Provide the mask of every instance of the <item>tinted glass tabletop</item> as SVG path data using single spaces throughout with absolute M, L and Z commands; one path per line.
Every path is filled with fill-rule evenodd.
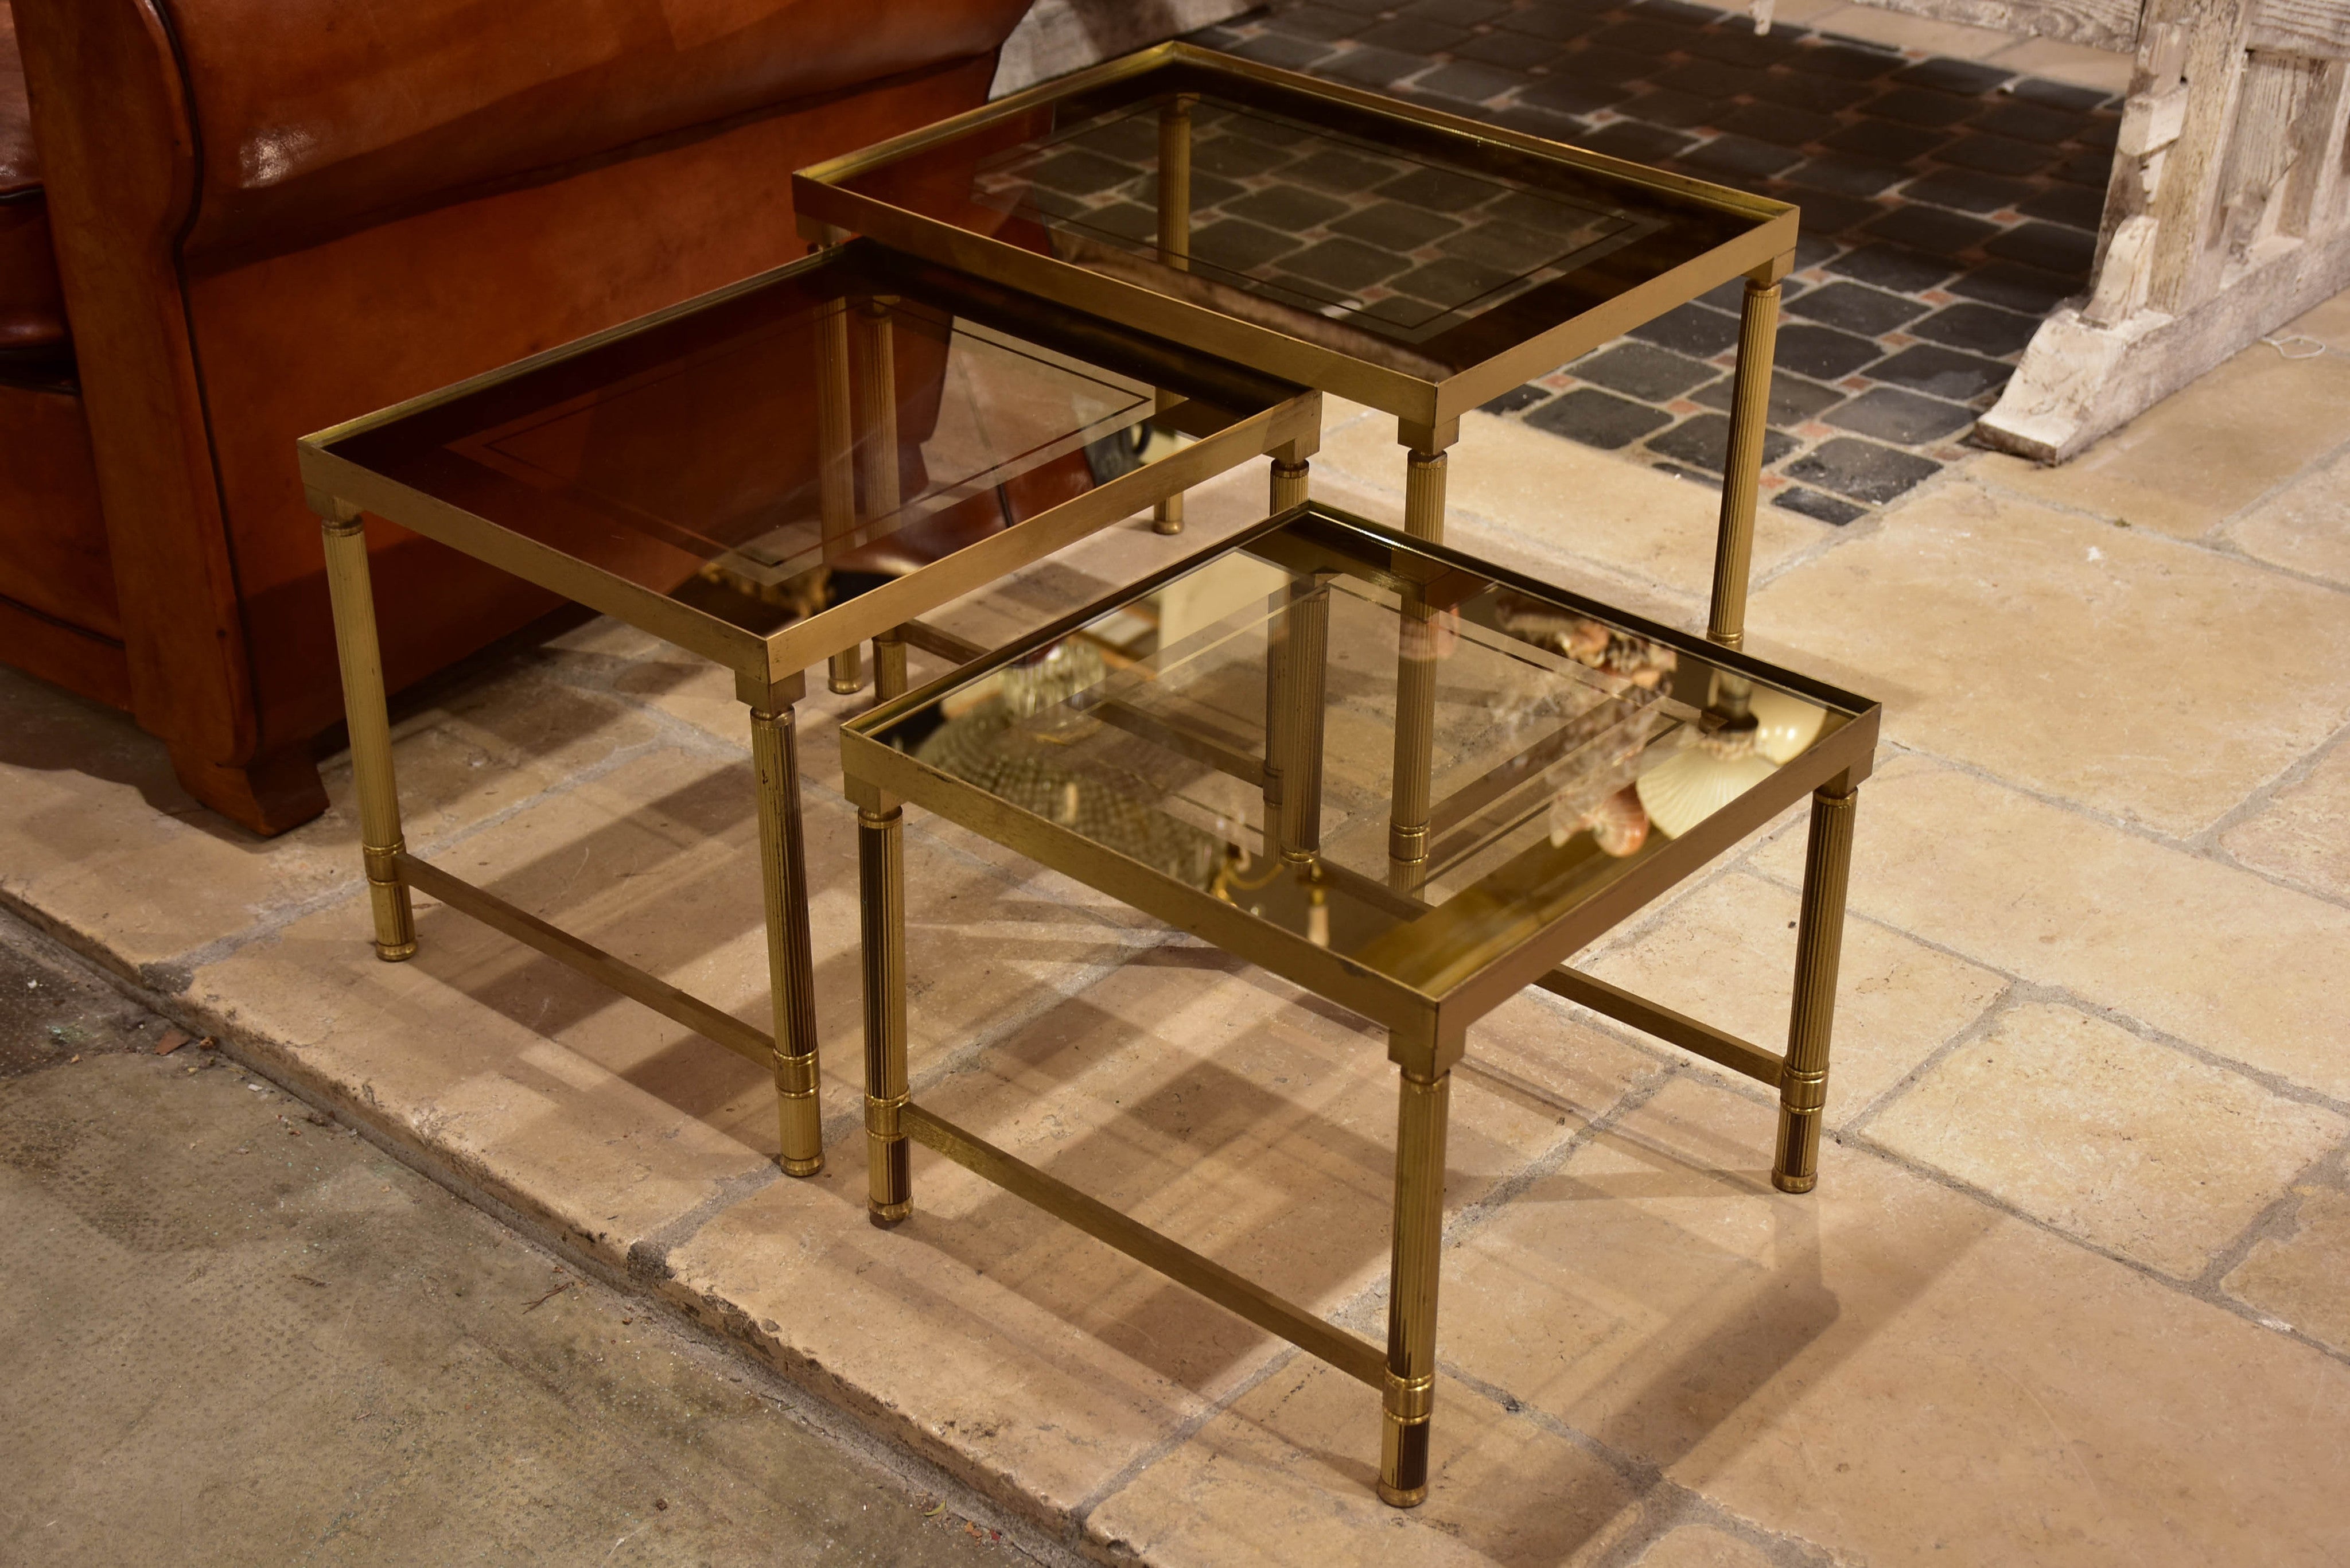
M 872 161 L 845 160 L 811 176 L 876 202 L 1275 330 L 1396 371 L 1440 381 L 1761 227 L 1780 207 L 1550 144 L 1482 136 L 1392 100 L 1354 101 L 1316 82 L 1186 49 L 1154 67 L 1052 95 Z M 911 236 L 868 225 L 895 244 Z
M 1802 763 L 1869 706 L 1719 650 L 1582 600 L 1479 571 L 1316 509 L 1097 613 L 1081 624 L 851 728 L 1040 819 L 1431 994 L 1626 877 L 1723 812 L 1758 809 L 1748 793 Z
M 769 633 L 1030 518 L 1136 466 L 1140 423 L 1151 418 L 1158 387 L 1188 400 L 1192 434 L 1261 411 L 1295 389 L 859 244 L 741 290 L 328 441 L 326 450 L 432 498 L 747 630 Z

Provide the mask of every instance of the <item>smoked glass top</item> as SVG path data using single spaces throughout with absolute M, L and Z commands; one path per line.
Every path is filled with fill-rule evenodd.
M 1215 64 L 1219 57 L 1197 51 L 1164 66 L 996 118 L 833 181 L 844 190 L 1409 374 L 1436 380 L 1489 358 L 1748 231 L 1764 220 L 1558 155 L 1543 156 L 1431 124 L 1398 103 L 1391 111 L 1371 110 Z M 896 244 L 910 236 L 873 229 Z
M 851 726 L 934 770 L 1433 995 L 1627 875 L 1833 735 L 1862 710 L 1735 671 L 1695 650 L 1709 646 L 1614 617 L 1587 603 L 1503 583 L 1334 518 L 1310 512 L 980 673 L 948 684 L 903 713 Z
M 328 450 L 427 495 L 749 630 L 768 634 L 1076 497 L 1133 467 L 1158 386 L 1192 399 L 1191 433 L 1222 427 L 1274 403 L 1291 389 L 939 269 L 880 255 L 862 243 L 770 281 L 331 442 Z

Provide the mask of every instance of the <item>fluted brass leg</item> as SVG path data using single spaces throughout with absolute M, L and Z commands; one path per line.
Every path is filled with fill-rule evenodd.
M 1779 1190 L 1804 1193 L 1815 1186 L 1846 896 L 1856 789 L 1831 784 L 1815 792 L 1811 813 L 1787 1055 L 1781 1077 L 1781 1113 L 1773 1180 Z
M 1328 588 L 1314 582 L 1295 581 L 1289 586 L 1284 641 L 1281 738 L 1279 842 L 1282 858 L 1293 865 L 1309 864 L 1319 857 L 1326 687 L 1330 604 Z
M 908 688 L 907 649 L 899 629 L 894 628 L 873 638 L 877 701 L 885 701 L 903 694 Z
M 1305 460 L 1290 461 L 1277 456 L 1272 463 L 1270 491 L 1270 513 L 1276 514 L 1307 502 L 1310 492 L 1310 465 Z
M 1437 664 L 1433 655 L 1434 631 L 1430 608 L 1414 593 L 1405 594 L 1400 607 L 1389 840 L 1389 885 L 1399 892 L 1416 893 L 1425 883 L 1431 808 L 1434 719 Z
M 1449 1073 L 1420 1080 L 1405 1072 L 1401 1079 L 1398 1126 L 1388 1356 L 1383 1401 L 1383 1437 L 1378 1496 L 1392 1506 L 1412 1508 L 1426 1499 L 1429 1480 L 1430 1428 L 1435 1376 L 1436 1325 L 1441 1256 Z
M 1447 452 L 1408 449 L 1404 527 L 1412 537 L 1440 543 L 1443 539 L 1446 505 Z
M 378 957 L 395 962 L 412 957 L 417 949 L 411 891 L 400 876 L 396 859 L 404 848 L 391 755 L 386 701 L 368 553 L 362 519 L 356 508 L 329 501 L 320 505 L 327 570 L 339 658 L 362 841 L 363 862 L 370 897 Z
M 1708 635 L 1715 642 L 1734 649 L 1742 646 L 1752 545 L 1773 372 L 1781 288 L 1778 283 L 1760 284 L 1750 276 L 1745 290 L 1739 353 L 1733 386 L 1730 443 L 1726 459 Z
M 1188 270 L 1191 244 L 1191 115 L 1197 94 L 1178 94 L 1162 108 L 1159 125 L 1159 260 L 1174 269 Z M 1184 495 L 1179 492 L 1154 505 L 1153 524 L 1157 534 L 1170 535 L 1180 534 L 1184 524 Z M 1163 412 L 1181 399 L 1162 388 L 1154 400 L 1155 411 Z
M 895 387 L 893 309 L 896 296 L 877 296 L 860 302 L 854 310 L 854 332 L 843 331 L 854 347 L 853 442 L 859 524 L 864 529 L 898 513 L 901 501 L 900 458 Z M 854 694 L 864 686 L 860 645 L 834 653 L 828 661 L 827 688 L 837 695 Z
M 857 484 L 848 301 L 834 300 L 818 318 L 816 393 L 819 510 L 826 562 L 854 548 L 857 525 Z M 827 688 L 838 694 L 851 694 L 862 686 L 857 648 L 833 656 L 827 670 Z
M 860 809 L 858 821 L 868 1181 L 868 1220 L 877 1226 L 895 1226 L 910 1213 L 910 1147 L 902 1121 L 908 1101 L 901 808 L 894 805 L 879 814 Z
M 753 707 L 751 718 L 775 1050 L 775 1075 L 778 1098 L 781 1168 L 792 1176 L 810 1176 L 822 1168 L 817 1035 L 813 998 L 814 982 L 794 718 L 789 704 L 772 711 Z

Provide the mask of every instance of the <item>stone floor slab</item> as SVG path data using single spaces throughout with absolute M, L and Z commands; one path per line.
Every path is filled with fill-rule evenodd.
M 2292 881 L 2337 900 L 2350 901 L 2350 744 L 2336 742 L 2297 781 L 2280 789 L 2252 815 L 2220 834 L 2221 846 L 2242 863 Z
M 2200 1276 L 2210 1258 L 2241 1235 L 2313 1161 L 2338 1142 L 2350 1122 L 2337 1113 L 2276 1096 L 2255 1083 L 2066 1006 L 2033 1002 L 2002 1013 L 1989 1031 L 1941 1060 L 1867 1125 L 1868 1137 L 1909 1158 L 1949 1173 L 2062 1230 L 2189 1281 Z
M 2250 556 L 2339 584 L 2350 585 L 2350 453 L 2344 453 L 2293 483 L 2227 526 L 2222 536 Z
M 2330 735 L 2350 716 L 2350 597 L 2217 555 L 2078 517 L 1971 483 L 1950 483 L 1904 508 L 1877 531 L 1796 567 L 1756 593 L 1748 620 L 1833 666 L 1857 691 L 1884 701 L 1888 738 L 2185 837 L 2207 827 Z M 2247 671 L 2259 670 L 2260 701 L 2246 701 Z
M 2228 1294 L 2345 1355 L 2350 1355 L 2350 1291 L 2344 1287 L 2350 1275 L 2350 1195 L 2337 1188 L 2310 1187 L 2301 1189 L 2298 1208 L 2287 1235 L 2263 1237 L 2222 1283 Z

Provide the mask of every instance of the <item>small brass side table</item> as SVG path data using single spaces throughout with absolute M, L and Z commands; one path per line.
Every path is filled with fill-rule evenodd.
M 1172 42 L 1061 78 L 796 173 L 794 203 L 810 234 L 854 232 L 1393 414 L 1407 454 L 1405 529 L 1418 538 L 1442 538 L 1447 459 L 1463 414 L 1723 284 L 1745 280 L 1708 632 L 1724 646 L 1740 646 L 1782 283 L 1797 244 L 1797 209 L 1780 202 L 1336 83 Z M 1162 532 L 1180 529 L 1180 497 L 1160 511 Z
M 1525 986 L 1539 986 L 1773 1086 L 1780 1096 L 1774 1184 L 1795 1193 L 1814 1186 L 1856 785 L 1872 767 L 1880 710 L 1857 697 L 1428 542 L 1310 504 L 1287 512 L 843 726 L 846 789 L 859 809 L 870 1218 L 891 1226 L 910 1211 L 910 1139 L 920 1142 L 1382 1392 L 1385 1418 L 1378 1494 L 1399 1507 L 1421 1501 L 1429 1481 L 1449 1081 L 1474 1023 Z M 901 829 L 910 801 L 1268 970 L 1382 1026 L 1400 1075 L 1388 1337 L 1383 1351 L 911 1102 L 907 1074 Z M 1574 970 L 1564 961 L 1809 794 L 1812 811 L 1787 1048 L 1773 1052 Z M 1432 839 L 1421 861 L 1399 866 L 1392 851 L 1395 801 L 1428 802 Z M 1392 690 L 1365 676 L 1399 669 Z
M 300 471 L 325 538 L 378 955 L 399 961 L 417 950 L 411 889 L 424 891 L 774 1072 L 783 1169 L 805 1177 L 821 1168 L 817 1045 L 794 714 L 807 667 L 830 661 L 836 690 L 857 690 L 860 644 L 873 639 L 879 695 L 904 691 L 908 641 L 959 659 L 969 652 L 916 618 L 1182 490 L 1267 453 L 1299 470 L 1319 439 L 1320 397 L 1192 350 L 859 241 L 301 441 Z M 407 851 L 401 835 L 363 512 L 390 521 L 729 668 L 750 716 L 775 1027 L 762 1031 Z M 1150 464 L 1097 459 L 1146 420 L 1196 439 Z

